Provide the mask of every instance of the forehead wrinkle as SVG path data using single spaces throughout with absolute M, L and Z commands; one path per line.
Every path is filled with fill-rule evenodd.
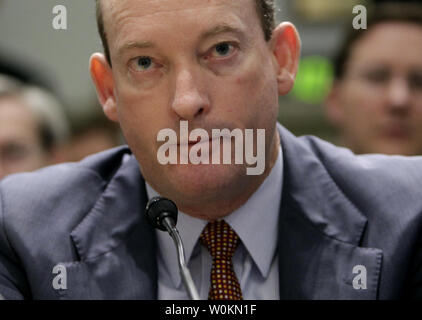
M 226 0 L 204 1 L 190 1 L 190 7 L 175 7 L 169 8 L 162 3 L 162 0 L 127 1 L 123 0 L 112 0 L 108 1 L 102 1 L 104 21 L 108 21 L 104 23 L 105 32 L 110 31 L 110 25 L 114 25 L 114 30 L 118 29 L 120 26 L 124 26 L 127 20 L 150 16 L 150 19 L 154 20 L 154 15 L 165 14 L 175 15 L 182 11 L 192 11 L 200 7 L 226 7 L 222 12 L 228 12 L 227 7 L 228 2 L 232 6 L 242 9 L 244 8 L 244 1 L 255 1 L 253 0 L 236 0 L 234 3 Z M 184 5 L 182 4 L 188 1 L 181 0 L 177 0 L 178 4 Z M 252 6 L 255 10 L 255 5 Z M 146 11 L 145 8 L 149 8 Z
M 128 42 L 119 48 L 118 49 L 118 54 L 120 55 L 124 53 L 126 51 L 133 49 L 138 49 L 153 48 L 154 46 L 155 45 L 151 42 L 147 41 L 131 41 L 129 42 Z
M 238 0 L 234 1 L 230 0 L 195 0 L 176 0 L 166 1 L 168 2 L 179 5 L 179 7 L 170 6 L 163 4 L 164 0 L 142 0 L 129 2 L 132 0 L 100 0 L 100 2 L 103 14 L 114 11 L 115 14 L 118 14 L 125 10 L 129 5 L 143 8 L 142 12 L 144 12 L 148 15 L 156 13 L 169 13 L 182 11 L 187 10 L 193 10 L 199 7 L 220 6 L 224 6 L 228 4 L 236 6 L 242 8 L 246 5 L 244 2 L 248 2 L 252 3 L 255 9 L 255 0 Z M 117 4 L 123 4 L 119 11 Z M 189 2 L 189 6 L 184 6 L 182 5 L 187 2 Z
M 168 8 L 159 1 L 154 1 L 148 0 L 133 2 L 122 0 L 120 0 L 122 5 L 120 7 L 115 4 L 111 5 L 110 12 L 112 18 L 117 26 L 124 23 L 127 19 L 135 19 L 149 16 L 152 20 L 156 15 L 165 14 L 170 14 L 174 15 L 180 12 L 185 11 L 191 11 L 201 6 L 199 5 L 187 7 L 172 8 Z M 208 6 L 201 1 L 202 7 Z M 177 0 L 178 2 L 182 3 L 184 0 Z M 146 5 L 145 1 L 146 2 L 150 4 L 151 5 Z M 128 6 L 130 2 L 131 7 Z M 149 10 L 145 10 L 146 7 Z M 223 4 L 218 5 L 222 6 Z
M 204 32 L 200 37 L 201 38 L 206 38 L 215 36 L 224 33 L 233 33 L 242 37 L 243 37 L 243 33 L 241 29 L 239 27 L 229 24 L 225 23 L 221 23 L 213 27 L 209 30 Z

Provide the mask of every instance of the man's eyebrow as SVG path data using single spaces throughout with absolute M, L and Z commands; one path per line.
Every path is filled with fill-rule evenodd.
M 226 24 L 220 24 L 222 25 L 218 25 L 203 33 L 200 38 L 203 39 L 224 33 L 232 33 L 242 38 L 246 37 L 245 36 L 241 29 L 238 28 L 234 26 Z
M 241 29 L 235 27 L 227 24 L 218 25 L 203 33 L 200 37 L 202 39 L 208 38 L 219 34 L 226 33 L 233 33 L 242 38 L 245 38 L 245 36 Z M 133 41 L 125 44 L 121 47 L 118 50 L 119 55 L 128 50 L 136 48 L 137 49 L 151 48 L 155 46 L 153 43 L 148 41 L 144 41 L 140 42 Z
M 125 44 L 121 47 L 118 50 L 119 55 L 120 55 L 125 51 L 136 48 L 137 49 L 139 49 L 150 48 L 154 46 L 154 44 L 150 42 L 146 41 L 139 42 L 133 41 L 134 42 L 129 42 Z

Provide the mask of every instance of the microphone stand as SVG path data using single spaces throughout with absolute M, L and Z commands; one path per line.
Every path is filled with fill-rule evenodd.
M 178 257 L 179 269 L 182 280 L 188 292 L 189 296 L 191 300 L 200 300 L 199 295 L 195 286 L 189 270 L 186 263 L 184 249 L 181 238 L 175 225 L 174 220 L 170 217 L 165 217 L 161 222 L 168 232 L 172 238 L 174 242 L 177 249 Z

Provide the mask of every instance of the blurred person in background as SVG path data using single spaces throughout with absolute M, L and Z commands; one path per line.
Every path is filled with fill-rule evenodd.
M 68 161 L 79 161 L 89 155 L 121 145 L 123 141 L 121 134 L 120 127 L 115 123 L 108 120 L 102 112 L 95 112 L 83 119 L 78 119 L 78 121 L 73 121 L 71 139 L 70 137 L 66 152 Z
M 422 5 L 414 3 L 410 4 L 386 3 L 378 6 L 368 18 L 368 30 L 352 30 L 346 38 L 335 60 L 335 73 L 336 79 L 326 104 L 326 114 L 333 125 L 338 129 L 342 143 L 357 153 L 377 153 L 411 155 L 422 155 Z
M 9 174 L 34 170 L 51 164 L 58 163 L 64 160 L 62 147 L 68 136 L 69 127 L 61 105 L 50 93 L 38 87 L 26 85 L 9 77 L 0 75 L 0 179 Z

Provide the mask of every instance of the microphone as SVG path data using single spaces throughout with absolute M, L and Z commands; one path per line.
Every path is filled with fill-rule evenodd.
M 166 231 L 169 233 L 173 240 L 177 249 L 179 269 L 181 277 L 189 296 L 191 300 L 200 300 L 199 295 L 196 288 L 186 263 L 183 243 L 179 233 L 176 227 L 177 219 L 178 209 L 174 202 L 163 197 L 153 197 L 148 203 L 146 207 L 146 215 L 149 222 L 153 227 L 162 231 Z

